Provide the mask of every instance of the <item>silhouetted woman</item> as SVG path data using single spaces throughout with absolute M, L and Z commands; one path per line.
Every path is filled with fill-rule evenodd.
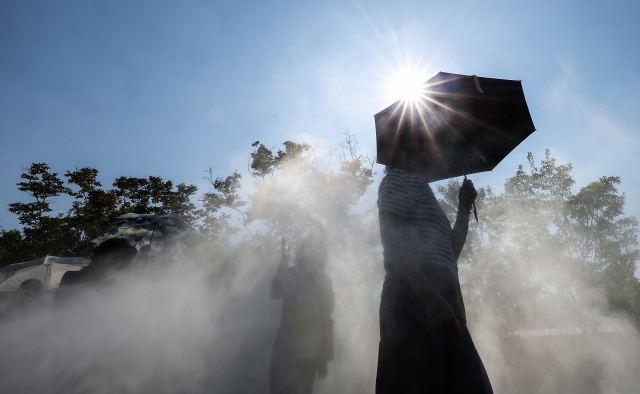
M 331 318 L 334 307 L 334 295 L 330 278 L 323 271 L 328 256 L 324 237 L 317 233 L 312 233 L 303 239 L 296 253 L 294 265 L 289 268 L 290 252 L 283 237 L 281 245 L 282 259 L 271 284 L 270 294 L 272 299 L 283 299 L 283 309 L 280 327 L 272 351 L 270 370 L 270 389 L 272 394 L 311 394 L 316 377 L 323 378 L 327 376 L 327 362 L 333 359 L 333 322 Z
M 379 185 L 378 200 L 381 239 L 384 249 L 384 266 L 386 273 L 383 285 L 380 308 L 380 338 L 376 387 L 376 394 L 420 394 L 424 393 L 443 394 L 493 394 L 492 388 L 482 362 L 466 325 L 466 315 L 459 283 L 457 261 L 467 237 L 471 209 L 477 193 L 471 181 L 466 179 L 460 188 L 458 214 L 453 229 L 428 183 L 429 175 L 436 172 L 442 160 L 442 153 L 433 147 L 428 137 L 419 133 L 411 138 L 396 140 L 397 152 L 393 162 L 387 166 L 386 175 Z

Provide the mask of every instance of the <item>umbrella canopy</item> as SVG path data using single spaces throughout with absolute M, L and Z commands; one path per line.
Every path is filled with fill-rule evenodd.
M 440 72 L 422 85 L 420 97 L 414 101 L 400 100 L 375 115 L 378 163 L 390 164 L 403 144 L 414 145 L 421 141 L 440 151 L 443 158 L 438 170 L 429 177 L 429 182 L 491 170 L 519 144 L 535 130 L 526 102 L 520 81 L 485 78 Z
M 15 291 L 25 280 L 34 279 L 40 281 L 44 290 L 57 288 L 63 275 L 68 271 L 78 271 L 90 263 L 89 259 L 81 257 L 67 257 L 46 256 L 27 262 L 13 264 L 3 267 L 0 271 L 0 291 Z
M 110 223 L 100 235 L 90 242 L 98 245 L 108 239 L 115 238 L 123 238 L 138 249 L 138 254 L 132 263 L 145 262 L 151 257 L 155 259 L 177 259 L 185 252 L 204 239 L 198 231 L 175 214 L 140 214 L 130 213 L 118 217 Z

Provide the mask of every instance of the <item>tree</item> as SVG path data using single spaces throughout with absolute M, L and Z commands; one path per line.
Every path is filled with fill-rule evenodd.
M 174 186 L 171 180 L 165 181 L 160 177 L 154 176 L 150 176 L 146 178 L 128 177 L 123 176 L 116 179 L 113 184 L 114 187 L 113 192 L 117 200 L 117 210 L 119 214 L 134 212 L 143 214 L 162 213 L 174 213 L 179 215 L 188 220 L 196 220 L 195 212 L 196 208 L 195 204 L 191 201 L 191 197 L 196 194 L 198 188 L 194 185 L 178 184 L 175 191 L 173 189 Z
M 197 206 L 190 200 L 197 192 L 197 186 L 180 183 L 174 189 L 173 182 L 154 176 L 146 178 L 118 177 L 113 184 L 114 189 L 106 191 L 98 180 L 99 170 L 89 167 L 77 168 L 73 171 L 66 171 L 67 184 L 44 163 L 34 163 L 20 175 L 23 180 L 18 183 L 18 189 L 27 193 L 36 200 L 28 203 L 18 202 L 9 204 L 9 211 L 17 215 L 23 228 L 0 232 L 0 257 L 3 265 L 40 257 L 46 254 L 64 256 L 91 256 L 94 246 L 88 242 L 96 237 L 114 218 L 125 213 L 176 213 L 188 221 L 197 221 L 200 213 Z M 52 210 L 51 205 L 57 197 L 64 194 L 70 195 L 74 199 L 67 214 L 49 215 Z
M 544 159 L 537 166 L 531 153 L 527 157 L 529 171 L 519 166 L 514 176 L 505 181 L 503 193 L 497 195 L 489 188 L 479 188 L 477 203 L 481 222 L 471 222 L 469 235 L 459 262 L 461 279 L 464 283 L 465 299 L 471 320 L 479 320 L 484 313 L 501 317 L 494 328 L 499 331 L 508 331 L 521 328 L 533 319 L 555 325 L 562 319 L 579 319 L 580 310 L 589 304 L 590 294 L 604 292 L 608 308 L 639 316 L 638 280 L 634 275 L 636 262 L 639 256 L 637 246 L 638 221 L 634 218 L 624 216 L 624 195 L 619 194 L 615 187 L 621 180 L 617 177 L 603 177 L 583 188 L 575 195 L 570 191 L 575 182 L 571 176 L 572 164 L 559 165 L 547 149 Z M 452 222 L 455 218 L 459 181 L 451 180 L 445 185 L 439 186 L 440 202 Z M 574 305 L 579 307 L 562 309 L 573 311 L 574 315 L 552 315 L 561 309 L 558 305 Z
M 31 257 L 45 254 L 50 250 L 60 250 L 61 241 L 68 236 L 68 227 L 60 215 L 54 216 L 46 215 L 53 210 L 50 206 L 53 198 L 69 193 L 69 189 L 64 186 L 64 182 L 59 178 L 57 173 L 50 172 L 50 167 L 44 163 L 34 163 L 28 168 L 23 170 L 21 177 L 22 181 L 18 183 L 18 190 L 28 193 L 35 201 L 26 203 L 18 202 L 9 204 L 9 211 L 17 215 L 20 223 L 24 228 L 24 243 L 23 248 L 28 251 L 24 255 Z
M 201 198 L 201 205 L 198 216 L 200 220 L 199 228 L 201 232 L 212 240 L 229 242 L 229 237 L 236 233 L 235 229 L 229 222 L 231 215 L 220 210 L 223 208 L 228 208 L 240 214 L 242 218 L 240 222 L 247 232 L 249 236 L 253 239 L 252 234 L 248 227 L 247 217 L 242 209 L 247 203 L 240 198 L 239 194 L 241 175 L 235 171 L 232 175 L 227 176 L 226 178 L 214 177 L 213 172 L 213 168 L 209 168 L 206 172 L 204 179 L 208 180 L 213 188 L 213 191 L 205 192 Z
M 579 265 L 582 278 L 591 285 L 604 288 L 611 308 L 632 313 L 637 304 L 638 279 L 635 277 L 636 263 L 640 255 L 637 238 L 638 222 L 636 218 L 624 216 L 625 196 L 617 191 L 616 185 L 620 184 L 620 177 L 605 176 L 581 189 L 576 195 L 569 199 L 567 207 L 568 215 L 571 219 L 572 229 L 571 236 L 572 254 Z
M 324 160 L 317 158 L 317 149 L 308 144 L 300 144 L 290 141 L 283 142 L 284 150 L 279 150 L 276 155 L 262 144 L 254 143 L 255 150 L 251 153 L 251 163 L 262 163 L 258 167 L 264 176 L 254 176 L 254 191 L 249 194 L 247 216 L 249 223 L 258 223 L 266 230 L 257 235 L 262 246 L 275 245 L 276 238 L 282 235 L 293 241 L 311 227 L 319 225 L 336 230 L 335 234 L 342 234 L 341 243 L 349 239 L 344 229 L 345 222 L 355 224 L 363 217 L 350 211 L 359 201 L 373 181 L 372 164 L 368 157 L 358 154 L 356 148 L 357 141 L 350 134 L 346 134 L 346 140 L 338 165 L 334 168 L 330 160 L 331 154 Z M 266 174 L 270 176 L 267 181 Z
M 251 154 L 251 158 L 249 166 L 249 172 L 256 180 L 261 179 L 263 183 L 266 177 L 272 174 L 274 169 L 275 159 L 272 151 L 258 141 L 255 141 L 252 145 L 255 149 Z
M 188 185 L 184 183 L 176 184 L 176 190 L 162 195 L 159 200 L 163 209 L 167 212 L 173 213 L 181 217 L 188 222 L 192 223 L 198 220 L 197 205 L 192 201 L 192 197 L 199 191 L 195 185 Z
M 279 236 L 285 236 L 292 245 L 309 229 L 320 226 L 327 230 L 334 253 L 364 268 L 356 271 L 368 275 L 373 290 L 380 279 L 381 260 L 377 218 L 374 203 L 363 198 L 373 182 L 372 159 L 357 152 L 357 141 L 347 132 L 344 143 L 337 149 L 329 147 L 324 155 L 316 146 L 286 140 L 277 152 L 256 140 L 249 154 L 249 172 L 255 182 L 242 184 L 242 174 L 235 171 L 229 176 L 215 176 L 212 167 L 205 172 L 211 188 L 196 199 L 197 187 L 152 176 L 144 178 L 122 176 L 115 179 L 112 190 L 103 188 L 97 169 L 85 167 L 65 172 L 66 183 L 44 163 L 34 163 L 22 173 L 18 187 L 35 201 L 11 203 L 8 210 L 17 215 L 23 228 L 0 231 L 0 264 L 23 261 L 46 254 L 91 256 L 90 242 L 117 216 L 126 213 L 176 213 L 194 225 L 215 245 L 247 250 L 261 255 L 277 251 Z M 573 193 L 572 164 L 558 164 L 548 150 L 539 164 L 530 153 L 527 157 L 528 168 L 520 165 L 504 185 L 504 191 L 496 193 L 490 188 L 478 188 L 477 205 L 481 222 L 471 221 L 469 235 L 458 264 L 471 325 L 487 313 L 500 317 L 492 329 L 504 331 L 520 328 L 536 313 L 547 313 L 560 304 L 582 305 L 593 291 L 604 294 L 607 308 L 640 317 L 640 284 L 634 275 L 640 254 L 637 241 L 638 221 L 624 214 L 625 196 L 617 191 L 620 177 L 603 177 Z M 450 180 L 437 187 L 441 205 L 451 221 L 455 220 L 459 180 Z M 62 194 L 69 194 L 74 199 L 66 214 L 52 215 L 51 204 Z M 551 316 L 546 319 L 564 319 L 570 316 Z
M 102 184 L 96 179 L 99 173 L 97 169 L 87 167 L 83 167 L 72 171 L 67 171 L 65 175 L 68 184 L 72 186 L 77 186 L 77 190 L 70 189 L 69 194 L 75 199 L 72 204 L 72 208 L 68 212 L 67 219 L 75 232 L 76 240 L 75 245 L 71 248 L 75 253 L 86 256 L 90 255 L 94 248 L 88 242 L 97 236 L 104 227 L 116 216 L 117 208 L 117 203 L 116 198 L 113 192 L 102 190 Z
M 27 244 L 23 236 L 22 232 L 16 229 L 10 230 L 0 230 L 0 268 L 9 264 L 21 261 L 26 261 L 32 256 L 27 246 Z

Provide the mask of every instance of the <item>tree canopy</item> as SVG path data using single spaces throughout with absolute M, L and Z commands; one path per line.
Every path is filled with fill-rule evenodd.
M 100 182 L 98 169 L 86 167 L 66 171 L 62 178 L 45 163 L 35 163 L 24 169 L 16 186 L 27 195 L 24 201 L 9 204 L 9 211 L 18 216 L 22 229 L 0 230 L 0 265 L 30 260 L 46 254 L 64 256 L 91 256 L 93 246 L 89 243 L 114 218 L 125 213 L 175 213 L 196 227 L 211 243 L 223 245 L 238 244 L 268 253 L 277 251 L 279 237 L 284 236 L 293 243 L 307 230 L 320 225 L 326 230 L 335 255 L 361 267 L 356 271 L 367 277 L 372 289 L 376 289 L 381 280 L 381 252 L 375 203 L 369 192 L 374 181 L 373 160 L 358 152 L 354 137 L 348 134 L 342 146 L 321 151 L 310 144 L 287 141 L 277 150 L 256 140 L 250 147 L 246 180 L 238 170 L 227 176 L 216 176 L 213 168 L 207 169 L 202 177 L 209 182 L 210 190 L 200 191 L 196 186 L 152 176 L 142 178 L 123 176 L 116 178 L 108 189 Z M 530 153 L 527 157 L 528 167 L 520 165 L 499 194 L 488 187 L 479 187 L 477 204 L 480 221 L 471 223 L 468 238 L 458 264 L 470 321 L 488 311 L 501 318 L 491 330 L 506 331 L 526 324 L 528 318 L 523 311 L 535 308 L 552 316 L 556 306 L 584 300 L 640 318 L 640 285 L 635 275 L 639 253 L 637 240 L 638 220 L 625 214 L 625 195 L 617 190 L 622 180 L 615 176 L 604 176 L 576 190 L 571 164 L 558 164 L 548 151 L 538 164 Z M 436 187 L 443 208 L 453 223 L 455 218 L 460 181 L 453 179 Z M 71 205 L 64 213 L 52 214 L 56 197 L 71 197 Z M 567 316 L 554 316 L 561 320 Z
M 527 158 L 529 170 L 521 165 L 513 176 L 506 180 L 503 193 L 497 194 L 490 188 L 479 188 L 477 202 L 480 218 L 479 223 L 471 222 L 468 239 L 459 262 L 470 318 L 477 318 L 488 311 L 504 318 L 494 330 L 512 331 L 528 324 L 522 310 L 538 310 L 541 315 L 552 316 L 554 321 L 547 321 L 548 326 L 570 319 L 585 318 L 573 305 L 586 305 L 585 300 L 602 306 L 611 311 L 621 311 L 640 318 L 640 286 L 635 274 L 639 251 L 637 247 L 638 221 L 624 214 L 625 196 L 615 188 L 621 182 L 619 177 L 605 176 L 572 193 L 575 182 L 571 176 L 572 164 L 559 165 L 547 149 L 544 159 L 538 165 L 530 153 Z M 451 180 L 438 188 L 442 205 L 451 220 L 454 216 L 460 182 Z M 559 316 L 560 311 L 574 310 L 574 315 Z M 606 295 L 604 300 L 592 297 L 602 292 Z

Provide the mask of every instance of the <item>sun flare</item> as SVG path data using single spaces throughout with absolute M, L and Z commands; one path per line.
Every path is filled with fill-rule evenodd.
M 424 83 L 426 79 L 424 75 L 416 71 L 407 69 L 397 72 L 391 79 L 389 93 L 391 99 L 395 101 L 400 99 L 406 102 L 414 102 L 418 100 L 422 93 Z

